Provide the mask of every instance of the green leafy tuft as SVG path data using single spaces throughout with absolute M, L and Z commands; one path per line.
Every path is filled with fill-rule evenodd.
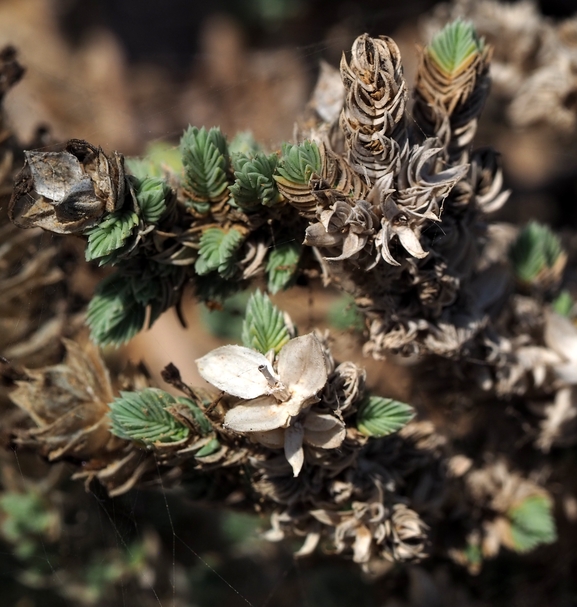
M 178 300 L 186 274 L 186 269 L 179 266 L 171 266 L 150 261 L 136 260 L 120 264 L 117 271 L 106 278 L 97 286 L 96 291 L 88 307 L 87 323 L 91 330 L 91 338 L 97 345 L 120 345 L 132 339 L 145 326 L 147 306 L 151 309 L 149 321 L 151 325 L 161 314 Z
M 453 75 L 465 69 L 469 66 L 476 55 L 483 51 L 484 45 L 483 39 L 478 39 L 473 23 L 457 19 L 443 28 L 433 39 L 427 49 L 428 53 L 440 69 L 448 75 Z
M 551 305 L 554 311 L 558 314 L 562 316 L 568 317 L 570 316 L 574 306 L 574 302 L 572 296 L 567 290 L 562 290 L 559 294 L 553 301 Z
M 271 349 L 277 352 L 290 340 L 290 334 L 282 312 L 274 306 L 268 297 L 257 290 L 251 297 L 248 303 L 242 333 L 242 339 L 243 345 L 265 354 Z
M 290 183 L 302 185 L 308 185 L 313 174 L 321 174 L 322 168 L 322 164 L 320 152 L 318 147 L 314 142 L 306 141 L 297 145 L 283 144 L 282 151 L 282 155 L 277 170 L 278 176 L 274 176 L 277 181 L 285 180 Z
M 227 231 L 220 228 L 211 228 L 202 233 L 200 243 L 199 256 L 195 264 L 195 270 L 200 275 L 204 275 L 216 270 L 224 278 L 230 278 L 234 273 L 236 268 L 235 265 L 236 260 L 235 255 L 243 240 L 242 234 L 237 230 L 233 228 Z
M 144 326 L 146 318 L 146 306 L 138 302 L 135 297 L 132 288 L 131 281 L 126 279 L 122 274 L 118 272 L 107 277 L 97 286 L 95 294 L 89 304 L 87 314 L 87 323 L 91 331 L 91 339 L 98 345 L 114 345 L 119 346 L 133 338 Z
M 511 249 L 510 256 L 517 278 L 524 283 L 530 284 L 535 281 L 544 270 L 551 269 L 562 255 L 563 251 L 559 238 L 546 226 L 535 222 L 530 222 L 521 231 Z
M 514 548 L 518 552 L 522 553 L 530 551 L 539 545 L 553 543 L 557 538 L 555 523 L 552 514 L 551 502 L 546 496 L 535 495 L 527 498 L 518 506 L 511 508 L 508 512 L 508 516 L 511 521 L 511 531 Z
M 185 173 L 185 184 L 190 193 L 200 201 L 213 201 L 221 199 L 225 194 L 228 184 L 227 174 L 229 167 L 229 159 L 226 139 L 219 128 L 212 128 L 208 131 L 204 128 L 189 127 L 182 136 L 180 145 Z
M 33 490 L 29 490 L 24 493 L 19 492 L 5 491 L 0 495 L 0 524 L 3 538 L 11 542 L 18 558 L 26 559 L 32 557 L 40 546 L 44 547 L 42 536 L 49 534 L 51 529 L 58 525 L 59 517 L 42 496 Z
M 155 177 L 149 177 L 139 180 L 135 180 L 134 186 L 138 205 L 140 209 L 143 221 L 149 224 L 156 224 L 167 209 L 167 200 L 171 195 L 171 189 L 163 179 Z
M 370 396 L 364 402 L 357 413 L 357 427 L 360 432 L 368 436 L 377 437 L 382 437 L 398 431 L 404 427 L 414 416 L 414 410 L 410 405 L 392 399 L 375 396 Z
M 268 277 L 268 289 L 273 295 L 291 285 L 295 278 L 302 248 L 300 244 L 296 242 L 280 244 L 272 250 L 267 261 L 266 270 Z
M 110 405 L 111 432 L 117 436 L 124 439 L 141 441 L 147 444 L 176 442 L 187 438 L 189 434 L 189 428 L 180 422 L 165 409 L 179 402 L 176 398 L 160 389 L 148 388 L 137 392 L 121 392 L 121 396 L 113 401 Z
M 89 261 L 96 259 L 100 259 L 99 265 L 114 264 L 117 259 L 117 255 L 113 254 L 125 245 L 128 239 L 132 234 L 134 229 L 139 223 L 138 215 L 132 211 L 118 211 L 111 214 L 99 224 L 84 233 L 88 236 L 88 240 L 85 255 L 86 260 Z
M 261 205 L 272 206 L 281 199 L 273 175 L 278 162 L 278 157 L 274 154 L 268 156 L 263 153 L 259 152 L 253 155 L 238 154 L 233 156 L 233 166 L 235 173 L 235 183 L 229 188 L 237 205 L 246 210 L 254 210 Z

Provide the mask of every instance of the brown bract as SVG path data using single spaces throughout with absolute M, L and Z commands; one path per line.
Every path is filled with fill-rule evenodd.
M 17 442 L 35 445 L 42 454 L 52 461 L 67 456 L 86 459 L 105 450 L 118 440 L 110 434 L 108 417 L 109 404 L 114 398 L 108 372 L 101 359 L 97 348 L 89 340 L 81 344 L 65 339 L 66 356 L 62 364 L 35 370 L 25 370 L 26 379 L 18 382 L 18 388 L 10 394 L 11 400 L 30 415 L 38 427 L 20 433 L 17 437 Z

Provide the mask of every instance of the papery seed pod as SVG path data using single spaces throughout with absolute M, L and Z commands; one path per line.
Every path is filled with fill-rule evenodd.
M 12 221 L 22 228 L 39 227 L 52 232 L 67 234 L 80 232 L 97 224 L 105 213 L 111 213 L 123 206 L 125 191 L 124 157 L 116 152 L 112 157 L 106 156 L 102 150 L 82 140 L 70 140 L 63 152 L 25 152 L 26 162 L 18 176 L 10 203 L 9 214 Z

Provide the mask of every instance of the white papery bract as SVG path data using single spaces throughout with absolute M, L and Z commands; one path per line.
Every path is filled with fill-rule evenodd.
M 290 340 L 280 351 L 276 360 L 276 371 L 264 355 L 248 348 L 237 346 L 223 346 L 206 355 L 197 361 L 199 371 L 204 379 L 227 394 L 244 399 L 225 414 L 224 426 L 239 433 L 252 433 L 255 440 L 271 448 L 284 448 L 286 457 L 293 469 L 294 475 L 298 475 L 304 463 L 303 442 L 326 448 L 333 448 L 341 443 L 344 438 L 344 422 L 332 416 L 317 428 L 323 417 L 308 411 L 311 405 L 319 401 L 318 393 L 326 385 L 328 377 L 327 363 L 320 340 L 313 333 Z

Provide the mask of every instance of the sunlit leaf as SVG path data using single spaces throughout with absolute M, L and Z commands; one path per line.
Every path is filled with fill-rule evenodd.
M 274 154 L 268 156 L 263 153 L 258 152 L 252 155 L 246 154 L 238 154 L 233 156 L 233 166 L 235 173 L 235 183 L 229 188 L 237 205 L 245 210 L 255 210 L 259 205 L 272 206 L 279 200 L 279 193 L 273 175 L 278 162 L 278 157 Z
M 268 278 L 268 290 L 273 294 L 287 288 L 293 281 L 295 277 L 302 248 L 298 242 L 290 242 L 281 244 L 273 248 L 270 253 L 267 261 L 266 270 Z
M 264 354 L 272 349 L 277 352 L 290 340 L 290 334 L 282 312 L 274 306 L 268 297 L 257 290 L 251 297 L 248 303 L 243 327 L 242 338 L 243 343 L 246 347 L 254 349 Z
M 148 177 L 141 180 L 135 180 L 135 192 L 138 204 L 144 221 L 149 224 L 153 224 L 157 223 L 167 208 L 166 200 L 171 195 L 171 190 L 167 183 L 163 179 L 155 177 Z
M 97 345 L 121 345 L 131 339 L 144 327 L 146 316 L 146 307 L 135 299 L 130 282 L 119 273 L 115 273 L 102 281 L 97 287 L 95 294 L 89 304 L 87 314 L 87 323 L 91 331 L 91 338 Z
M 574 305 L 573 299 L 571 295 L 568 290 L 563 290 L 553 301 L 551 305 L 554 311 L 559 315 L 569 317 Z
M 134 211 L 119 211 L 109 215 L 101 223 L 85 232 L 88 238 L 85 254 L 86 261 L 102 258 L 100 264 L 114 263 L 115 257 L 109 258 L 111 254 L 124 246 L 127 240 L 132 234 L 139 221 L 138 216 Z
M 510 251 L 510 255 L 517 278 L 526 283 L 532 283 L 543 270 L 552 268 L 562 255 L 563 251 L 560 240 L 547 226 L 534 222 L 530 222 L 520 232 Z
M 434 38 L 427 48 L 428 52 L 440 69 L 449 75 L 459 72 L 467 67 L 475 56 L 483 50 L 484 42 L 477 37 L 473 23 L 457 19 L 444 27 Z
M 321 155 L 318 147 L 314 142 L 306 141 L 298 145 L 284 144 L 282 148 L 282 154 L 281 159 L 277 168 L 277 175 L 275 179 L 280 182 L 284 181 L 294 184 L 307 185 L 312 175 L 321 173 L 322 167 Z
M 211 228 L 202 233 L 200 242 L 199 256 L 195 264 L 195 270 L 200 275 L 204 275 L 210 272 L 217 270 L 221 276 L 228 277 L 234 272 L 235 254 L 242 242 L 243 238 L 241 233 L 233 228 L 227 231 L 220 228 Z
M 522 553 L 530 551 L 539 545 L 553 543 L 557 538 L 555 522 L 552 513 L 552 506 L 550 500 L 540 495 L 534 495 L 525 499 L 521 504 L 510 509 L 508 515 L 511 521 L 511 531 L 513 543 L 515 550 Z
M 414 409 L 409 405 L 402 402 L 391 399 L 375 396 L 371 396 L 362 404 L 357 414 L 357 426 L 360 432 L 368 436 L 378 437 L 382 437 L 398 431 L 404 427 L 414 416 Z
M 187 188 L 193 195 L 201 200 L 211 201 L 220 199 L 226 191 L 228 184 L 227 174 L 229 166 L 228 148 L 226 140 L 219 128 L 212 128 L 208 131 L 204 128 L 189 127 L 182 136 L 180 146 L 185 174 L 185 184 Z
M 165 409 L 178 403 L 175 397 L 159 389 L 153 388 L 148 388 L 137 392 L 121 392 L 121 396 L 111 403 L 109 416 L 112 422 L 111 429 L 112 433 L 121 438 L 132 440 L 137 440 L 150 444 L 157 442 L 165 443 L 179 441 L 187 437 L 189 433 L 189 428 L 181 423 Z

